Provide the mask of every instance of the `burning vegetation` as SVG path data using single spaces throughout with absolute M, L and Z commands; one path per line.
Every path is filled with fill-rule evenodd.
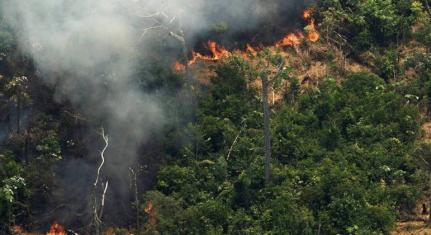
M 63 226 L 56 222 L 54 222 L 51 226 L 49 230 L 46 234 L 47 235 L 67 235 L 67 234 L 64 228 L 63 227 Z
M 182 64 L 178 61 L 176 61 L 173 67 L 175 71 L 180 72 L 185 70 L 186 66 L 191 66 L 200 61 L 217 61 L 223 58 L 228 57 L 232 55 L 238 55 L 246 59 L 247 59 L 249 53 L 255 54 L 263 48 L 259 47 L 256 48 L 247 43 L 244 50 L 238 50 L 230 51 L 223 46 L 218 44 L 214 41 L 209 40 L 206 44 L 206 49 L 212 54 L 208 55 L 204 55 L 201 53 L 192 50 L 191 59 L 187 63 L 187 65 Z M 320 35 L 316 29 L 315 20 L 312 16 L 313 12 L 313 8 L 308 8 L 303 11 L 303 19 L 307 21 L 307 25 L 304 33 L 300 32 L 289 33 L 284 37 L 280 40 L 275 43 L 272 47 L 278 47 L 276 48 L 287 47 L 296 47 L 302 44 L 306 40 L 310 42 L 316 42 L 320 39 Z
M 431 157 L 431 110 L 431 11 L 424 1 L 409 0 L 380 2 L 373 0 L 353 1 L 219 0 L 106 0 L 100 1 L 2 0 L 0 4 L 0 235 L 66 235 L 221 234 L 391 234 L 397 219 L 414 218 L 430 220 L 429 198 Z
M 68 235 L 68 234 L 63 226 L 57 222 L 53 222 L 55 223 L 52 223 L 49 229 L 45 234 L 46 235 Z M 14 226 L 12 230 L 12 234 L 17 235 L 37 235 L 26 231 L 23 227 L 17 225 L 15 226 Z M 77 234 L 75 233 L 68 233 L 71 234 Z

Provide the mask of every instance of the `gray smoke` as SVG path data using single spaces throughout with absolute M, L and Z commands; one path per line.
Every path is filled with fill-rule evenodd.
M 280 0 L 275 1 L 255 0 L 1 0 L 1 7 L 5 18 L 14 30 L 19 40 L 20 49 L 31 56 L 42 77 L 56 88 L 56 98 L 69 100 L 76 108 L 90 118 L 102 120 L 112 141 L 108 155 L 111 160 L 106 169 L 115 177 L 128 178 L 127 167 L 136 162 L 138 148 L 147 141 L 151 133 L 155 132 L 165 125 L 167 119 L 163 110 L 163 96 L 145 93 L 140 87 L 142 81 L 157 79 L 152 77 L 136 77 L 138 63 L 151 62 L 151 57 L 146 54 L 157 43 L 153 38 L 144 36 L 160 33 L 167 35 L 169 31 L 178 32 L 184 29 L 191 42 L 198 33 L 211 31 L 218 22 L 227 22 L 231 31 L 252 29 L 264 20 L 280 17 L 280 9 L 287 9 L 302 7 L 309 2 Z M 128 192 L 126 184 L 124 189 L 118 188 L 117 196 L 127 198 Z M 65 177 L 81 177 L 73 174 L 74 170 L 66 170 L 73 175 Z M 82 164 L 73 162 L 72 167 Z
M 178 22 L 189 31 L 189 35 L 210 29 L 216 21 L 214 17 L 223 15 L 225 19 L 232 19 L 233 28 L 250 28 L 262 17 L 273 10 L 272 4 L 261 4 L 259 0 L 239 1 L 175 0 L 162 1 L 158 0 L 141 1 L 136 0 L 3 0 L 2 8 L 9 24 L 15 29 L 18 36 L 21 49 L 31 55 L 39 70 L 47 81 L 57 85 L 57 97 L 65 97 L 84 110 L 87 115 L 106 117 L 110 127 L 115 126 L 121 129 L 129 141 L 140 142 L 144 139 L 148 129 L 158 128 L 163 122 L 164 116 L 159 104 L 160 100 L 142 92 L 138 87 L 134 76 L 138 57 L 142 57 L 141 53 L 152 43 L 143 41 L 141 36 L 145 28 L 156 26 L 163 26 L 162 30 L 179 30 Z

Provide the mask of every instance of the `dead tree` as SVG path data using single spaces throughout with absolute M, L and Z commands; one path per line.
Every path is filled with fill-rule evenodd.
M 267 185 L 271 182 L 271 156 L 272 152 L 271 147 L 270 114 L 269 93 L 271 88 L 274 90 L 278 88 L 282 85 L 282 81 L 288 79 L 290 71 L 286 66 L 285 58 L 284 58 L 278 53 L 267 49 L 250 56 L 251 60 L 243 71 L 245 70 L 250 80 L 257 79 L 261 81 L 262 87 L 261 92 L 262 98 L 263 120 L 264 149 L 265 167 L 265 181 Z
M 133 167 L 129 167 L 131 183 L 131 187 L 133 187 L 134 191 L 135 202 L 136 216 L 136 229 L 139 234 L 141 228 L 140 224 L 140 220 L 139 216 L 140 212 L 139 207 L 140 204 L 139 195 L 138 180 L 137 182 L 138 175 L 142 173 L 144 171 L 144 167 L 142 166 L 138 166 L 134 169 Z
M 109 185 L 109 181 L 103 182 L 99 184 L 101 175 L 101 171 L 104 165 L 105 161 L 105 155 L 104 157 L 105 152 L 109 146 L 109 140 L 108 135 L 106 135 L 103 126 L 100 134 L 105 144 L 103 148 L 100 153 L 101 161 L 97 169 L 95 182 L 93 184 L 93 223 L 96 235 L 101 235 L 102 233 L 101 229 L 103 213 L 104 211 L 106 193 Z M 100 184 L 102 190 L 101 195 L 98 195 L 98 190 Z

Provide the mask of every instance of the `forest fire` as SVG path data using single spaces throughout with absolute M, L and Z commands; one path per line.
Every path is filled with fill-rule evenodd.
M 63 226 L 56 222 L 54 222 L 51 226 L 49 231 L 45 234 L 48 235 L 65 235 L 67 234 L 64 228 L 63 227 Z
M 30 234 L 26 232 L 23 227 L 19 226 L 20 225 L 15 225 L 14 227 L 13 225 L 12 232 L 15 234 L 23 235 L 27 235 Z
M 316 29 L 315 20 L 312 16 L 313 9 L 306 9 L 303 13 L 303 18 L 308 21 L 308 24 L 306 28 L 307 34 L 308 32 L 307 38 L 309 41 L 314 42 L 318 41 L 320 37 L 320 35 Z
M 153 229 L 156 226 L 157 222 L 155 214 L 156 213 L 155 210 L 153 203 L 150 201 L 149 201 L 146 206 L 144 210 L 145 212 L 148 216 L 148 223 Z
M 316 42 L 320 39 L 320 35 L 316 29 L 315 20 L 312 16 L 313 10 L 314 9 L 310 8 L 304 10 L 303 15 L 304 20 L 308 20 L 308 24 L 305 28 L 306 37 L 302 32 L 290 33 L 283 38 L 275 43 L 273 46 L 278 47 L 296 47 L 302 44 L 305 39 L 311 42 Z M 248 57 L 247 53 L 250 53 L 254 55 L 257 53 L 257 49 L 252 47 L 249 43 L 246 45 L 245 52 L 238 50 L 231 52 L 222 46 L 217 44 L 216 42 L 209 40 L 206 45 L 211 54 L 212 55 L 204 55 L 198 52 L 192 50 L 192 58 L 188 61 L 187 65 L 189 66 L 194 64 L 199 61 L 217 61 L 223 58 L 231 56 L 233 54 L 237 54 L 247 59 Z M 173 67 L 175 71 L 180 72 L 185 70 L 186 67 L 187 66 L 177 61 Z
M 247 44 L 246 46 L 246 50 L 249 54 L 250 53 L 254 55 L 258 53 L 257 52 L 255 48 L 254 48 L 249 44 Z
M 48 235 L 67 235 L 67 233 L 63 226 L 56 222 L 54 222 L 50 227 L 49 231 L 45 234 Z M 34 233 L 25 231 L 25 230 L 23 227 L 16 225 L 12 228 L 13 234 L 22 235 L 32 235 L 36 233 Z M 2 232 L 1 234 L 3 234 Z
M 311 18 L 312 16 L 313 9 L 312 8 L 308 8 L 304 10 L 303 14 L 303 18 L 307 20 Z
M 173 67 L 175 71 L 181 71 L 185 70 L 185 65 L 181 64 L 180 62 L 176 61 Z
M 216 42 L 212 41 L 208 41 L 207 46 L 209 50 L 210 50 L 212 55 L 210 56 L 205 56 L 197 52 L 193 51 L 192 54 L 192 58 L 188 63 L 188 65 L 191 65 L 195 63 L 199 60 L 208 61 L 215 61 L 221 59 L 221 58 L 230 56 L 232 53 L 227 50 L 222 46 L 218 45 Z
M 275 46 L 278 47 L 295 46 L 297 46 L 301 44 L 304 38 L 303 34 L 299 33 L 290 33 L 288 35 L 278 42 L 277 42 Z

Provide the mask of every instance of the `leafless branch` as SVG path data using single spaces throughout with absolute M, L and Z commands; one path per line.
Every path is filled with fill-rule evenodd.
M 137 183 L 137 176 L 140 171 L 139 167 L 136 171 L 131 167 L 129 167 L 129 170 L 131 174 L 130 176 L 133 182 L 132 182 L 135 194 L 135 198 L 136 218 L 136 228 L 138 232 L 140 231 L 140 227 L 139 212 L 140 212 L 139 207 L 140 202 L 139 201 L 139 193 Z
M 105 202 L 105 198 L 109 183 L 108 180 L 106 183 L 102 183 L 103 193 L 102 191 L 100 207 L 99 205 L 98 207 L 98 200 L 97 192 L 98 186 L 101 170 L 105 162 L 105 158 L 104 154 L 109 145 L 109 138 L 107 134 L 105 134 L 105 130 L 102 126 L 100 135 L 101 135 L 105 143 L 105 145 L 100 153 L 101 161 L 101 162 L 97 170 L 96 178 L 94 183 L 93 194 L 94 198 L 93 199 L 93 221 L 95 228 L 95 233 L 96 235 L 100 235 L 101 233 L 101 226 L 102 220 L 101 220 L 103 213 Z
M 229 159 L 234 147 L 234 146 L 237 142 L 243 130 L 244 129 L 241 129 L 238 134 L 235 138 L 231 146 L 230 147 L 230 148 L 227 155 L 226 160 L 228 160 Z
M 429 167 L 430 167 L 430 163 L 425 160 L 422 156 L 417 156 Z
M 140 40 L 142 40 L 142 39 L 146 34 L 148 31 L 162 28 L 164 26 L 160 25 L 154 25 L 156 26 L 151 26 L 147 28 L 144 29 L 140 37 Z
M 273 80 L 276 81 L 274 80 L 279 78 L 279 77 L 285 69 L 285 65 L 282 61 L 279 65 L 277 65 L 276 69 L 277 73 L 275 75 Z
M 173 32 L 169 32 L 170 35 L 178 40 L 182 43 L 186 42 L 185 41 L 185 39 L 183 35 L 180 35 Z
M 105 203 L 105 198 L 109 183 L 109 181 L 106 181 L 102 196 L 101 205 L 100 211 L 98 217 L 100 218 L 102 217 Z
M 101 160 L 102 160 L 97 170 L 97 172 L 96 179 L 94 183 L 94 187 L 96 187 L 98 183 L 100 175 L 100 172 L 104 164 L 105 160 L 104 154 L 109 145 L 109 139 L 108 135 L 106 135 L 103 127 L 102 126 L 101 135 L 105 143 L 105 145 L 101 152 L 100 153 Z

